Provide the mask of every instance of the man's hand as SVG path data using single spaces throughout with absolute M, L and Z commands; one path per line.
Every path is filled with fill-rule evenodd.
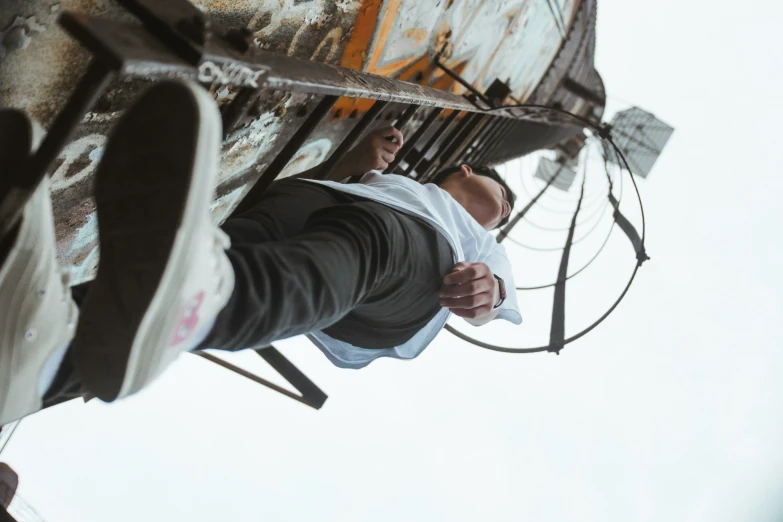
M 488 266 L 483 263 L 476 263 L 460 262 L 455 265 L 453 271 L 445 277 L 440 292 L 440 304 L 456 315 L 464 318 L 475 325 L 482 324 L 492 319 L 498 312 L 492 308 L 500 301 L 500 294 L 497 281 Z
M 329 179 L 336 180 L 352 176 L 360 176 L 372 170 L 385 170 L 394 159 L 396 154 L 403 144 L 403 136 L 400 131 L 391 126 L 369 132 L 354 148 L 347 153 L 334 170 Z

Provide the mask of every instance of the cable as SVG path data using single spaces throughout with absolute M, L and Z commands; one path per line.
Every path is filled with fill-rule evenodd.
M 566 232 L 569 227 L 559 227 L 561 228 L 548 227 L 541 225 L 532 220 L 527 214 L 522 220 L 535 228 L 545 231 L 552 232 Z M 580 226 L 588 222 L 605 207 L 597 207 L 595 211 L 586 219 L 578 223 L 577 226 Z M 623 187 L 623 178 L 621 175 L 619 179 L 620 189 L 620 195 L 617 197 L 618 201 L 622 201 Z M 520 185 L 526 194 L 530 197 L 532 197 L 526 186 L 520 183 Z M 614 176 L 614 172 L 610 172 L 609 186 L 612 187 L 612 180 Z M 608 200 L 605 200 L 605 204 L 608 204 Z M 508 176 L 504 179 L 508 180 Z M 520 182 L 522 177 L 520 176 Z

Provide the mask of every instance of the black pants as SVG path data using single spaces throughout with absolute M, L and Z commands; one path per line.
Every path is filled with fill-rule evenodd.
M 276 340 L 320 330 L 337 339 L 366 348 L 390 348 L 406 342 L 440 310 L 438 294 L 443 278 L 453 267 L 452 251 L 445 238 L 426 223 L 376 202 L 346 194 L 321 185 L 299 180 L 283 180 L 272 185 L 258 205 L 240 216 L 227 221 L 222 228 L 231 238 L 232 246 L 227 252 L 236 276 L 235 289 L 228 304 L 219 315 L 212 331 L 199 348 L 234 350 L 264 346 Z
M 233 351 L 261 347 L 288 337 L 320 330 L 339 340 L 369 349 L 394 347 L 407 341 L 440 310 L 438 294 L 444 276 L 453 268 L 453 254 L 446 239 L 426 223 L 378 203 L 305 181 L 283 180 L 273 184 L 256 207 L 236 218 L 229 219 L 222 227 L 233 243 L 227 253 L 235 273 L 235 288 L 228 303 L 218 316 L 210 333 L 197 349 L 213 348 Z M 82 395 L 80 386 L 67 358 L 45 400 L 45 407 Z M 74 288 L 74 299 L 79 304 L 90 287 L 88 283 Z

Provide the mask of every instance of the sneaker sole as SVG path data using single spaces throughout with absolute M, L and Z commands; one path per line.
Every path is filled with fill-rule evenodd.
M 0 208 L 15 202 L 13 189 L 21 175 L 20 169 L 21 163 L 27 159 L 28 154 L 20 154 L 20 151 L 29 151 L 31 147 L 31 131 L 30 122 L 22 112 L 9 110 L 3 112 L 3 120 L 0 124 Z M 33 393 L 27 400 L 13 399 L 8 395 L 13 374 L 15 354 L 11 348 L 13 340 L 2 339 L 0 347 L 0 426 L 17 419 L 41 404 L 36 404 L 37 394 Z M 7 311 L 3 311 L 5 322 L 1 333 L 9 335 L 16 324 L 7 316 Z M 0 297 L 3 293 L 4 281 L 0 278 Z M 0 274 L 7 259 L 0 259 Z M 37 392 L 37 382 L 30 385 Z M 12 304 L 8 302 L 8 310 L 12 310 Z M 16 295 L 17 289 L 11 294 Z
M 30 306 L 31 290 L 21 286 L 20 280 L 28 279 L 17 271 L 13 277 L 8 273 L 9 267 L 4 265 L 10 258 L 29 257 L 29 252 L 25 253 L 25 248 L 15 244 L 6 258 L 0 260 L 0 303 L 3 314 L 0 318 L 0 426 L 19 419 L 40 409 L 42 401 L 38 389 L 42 370 L 45 363 L 58 347 L 53 346 L 36 357 L 40 365 L 24 364 L 19 366 L 20 360 L 29 359 L 31 355 L 19 351 L 37 349 L 32 346 L 19 346 L 17 339 L 20 329 L 27 328 L 19 314 Z M 38 190 L 40 183 L 29 192 L 19 189 L 23 184 L 23 163 L 28 160 L 29 154 L 36 149 L 43 136 L 43 130 L 37 123 L 30 120 L 22 111 L 3 109 L 0 113 L 0 205 L 22 204 L 21 195 L 32 195 Z M 40 200 L 36 207 L 30 210 L 34 218 L 43 211 L 51 218 L 51 207 L 45 210 L 39 205 L 48 205 Z M 36 271 L 35 266 L 28 264 L 25 271 Z M 17 236 L 15 243 L 25 240 Z M 31 293 L 36 294 L 39 289 L 34 289 Z M 22 234 L 18 228 L 15 234 Z M 12 387 L 12 380 L 17 381 Z
M 213 192 L 215 159 L 221 131 L 217 109 L 209 95 L 183 83 L 167 82 L 152 87 L 118 124 L 97 170 L 95 186 L 100 247 L 100 260 L 97 275 L 86 295 L 72 349 L 73 362 L 87 389 L 102 400 L 108 402 L 140 390 L 155 376 L 162 356 L 161 343 L 169 344 L 171 331 L 156 331 L 152 323 L 170 324 L 179 312 L 181 298 L 177 292 L 182 276 L 177 269 L 187 260 L 191 239 L 202 224 Z

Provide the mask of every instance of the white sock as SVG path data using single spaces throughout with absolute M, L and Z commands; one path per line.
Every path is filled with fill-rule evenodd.
M 39 396 L 43 397 L 51 386 L 57 374 L 69 346 L 70 342 L 64 345 L 53 354 L 49 358 L 43 368 L 38 387 Z

